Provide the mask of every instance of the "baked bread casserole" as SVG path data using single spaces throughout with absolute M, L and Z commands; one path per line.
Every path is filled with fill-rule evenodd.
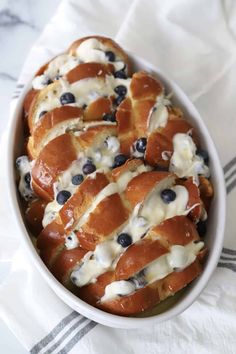
M 65 53 L 56 57 L 39 69 L 32 81 L 32 86 L 24 101 L 25 150 L 16 161 L 19 179 L 19 188 L 27 226 L 41 258 L 51 272 L 61 283 L 85 302 L 110 313 L 126 316 L 136 315 L 152 308 L 185 287 L 201 274 L 208 251 L 204 243 L 204 237 L 207 227 L 207 217 L 213 195 L 207 151 L 202 148 L 200 139 L 190 121 L 179 108 L 172 104 L 172 92 L 167 92 L 159 78 L 145 71 L 134 72 L 128 56 L 122 48 L 111 39 L 93 35 L 75 41 Z

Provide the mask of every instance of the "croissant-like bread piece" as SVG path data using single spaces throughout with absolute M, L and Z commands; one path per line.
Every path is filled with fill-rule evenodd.
M 152 308 L 187 285 L 201 273 L 208 250 L 204 244 L 207 215 L 213 195 L 207 152 L 202 150 L 199 138 L 191 124 L 179 108 L 173 106 L 170 95 L 166 96 L 163 84 L 155 76 L 143 71 L 132 73 L 130 61 L 126 53 L 113 41 L 104 37 L 92 36 L 76 40 L 65 54 L 60 55 L 41 67 L 33 80 L 32 88 L 26 96 L 24 104 L 24 117 L 30 134 L 26 138 L 27 154 L 18 158 L 16 163 L 19 174 L 19 191 L 27 203 L 26 219 L 30 232 L 37 238 L 35 242 L 41 257 L 48 268 L 59 281 L 83 300 L 105 311 L 124 316 L 134 315 Z

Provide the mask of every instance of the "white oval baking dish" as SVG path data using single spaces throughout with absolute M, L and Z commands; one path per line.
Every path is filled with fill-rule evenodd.
M 122 317 L 104 312 L 89 305 L 74 295 L 56 280 L 44 264 L 36 251 L 25 226 L 16 184 L 15 169 L 15 158 L 21 154 L 23 141 L 22 112 L 22 108 L 24 97 L 30 87 L 30 82 L 24 89 L 10 118 L 8 131 L 7 162 L 7 180 L 9 193 L 12 207 L 19 232 L 26 250 L 30 256 L 32 261 L 49 285 L 60 298 L 72 308 L 90 319 L 107 326 L 121 328 L 136 328 L 150 325 L 170 319 L 187 309 L 200 294 L 207 284 L 217 265 L 220 255 L 223 243 L 225 219 L 225 187 L 223 174 L 218 155 L 214 144 L 202 119 L 194 106 L 177 84 L 167 78 L 165 74 L 144 60 L 129 53 L 136 70 L 145 70 L 157 75 L 161 80 L 165 86 L 167 93 L 173 92 L 173 102 L 179 105 L 196 129 L 201 139 L 202 145 L 209 152 L 210 160 L 211 177 L 214 188 L 214 198 L 212 202 L 208 223 L 208 229 L 205 241 L 209 249 L 209 255 L 203 273 L 183 291 L 181 292 L 181 296 L 175 295 L 167 308 L 160 310 L 161 306 L 144 317 Z

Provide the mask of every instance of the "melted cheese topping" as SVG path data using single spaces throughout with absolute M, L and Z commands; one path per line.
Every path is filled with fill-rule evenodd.
M 72 93 L 75 97 L 76 101 L 68 105 L 81 107 L 84 105 L 88 105 L 100 97 L 115 96 L 118 95 L 114 92 L 114 88 L 119 85 L 126 86 L 128 94 L 131 79 L 123 79 L 115 78 L 111 75 L 106 75 L 105 79 L 97 77 L 93 78 L 88 78 L 82 79 L 74 83 L 70 84 L 64 79 L 60 79 L 57 83 L 57 87 L 53 90 L 47 90 L 41 100 L 39 104 L 36 108 L 35 119 L 35 124 L 39 120 L 39 116 L 42 111 L 49 111 L 57 107 L 61 107 L 60 97 L 63 93 L 68 92 Z
M 188 202 L 189 196 L 187 189 L 183 186 L 177 185 L 171 188 L 176 194 L 176 199 L 167 205 L 162 199 L 160 192 L 160 188 L 158 185 L 147 198 L 140 212 L 140 215 L 147 219 L 151 225 L 158 224 L 164 220 L 178 215 L 184 215 L 186 211 L 186 207 Z
M 148 132 L 150 133 L 154 131 L 159 128 L 164 127 L 166 126 L 168 119 L 168 111 L 166 107 L 171 102 L 166 98 L 163 96 L 165 95 L 161 95 L 157 97 L 157 100 L 155 104 L 150 111 L 149 116 L 147 122 Z
M 107 46 L 106 46 L 95 38 L 91 38 L 84 41 L 83 41 L 77 49 L 76 51 L 76 55 L 81 61 L 86 62 L 88 62 L 109 63 L 108 57 L 106 56 L 105 52 L 109 50 Z M 116 54 L 115 61 L 110 63 L 115 67 L 115 71 L 122 70 L 125 66 L 125 64 Z
M 20 175 L 20 179 L 18 187 L 20 193 L 23 198 L 27 201 L 28 201 L 36 196 L 35 195 L 33 191 L 31 186 L 31 182 L 29 183 L 26 182 L 25 177 L 28 172 L 31 176 L 31 172 L 34 162 L 35 161 L 29 161 L 28 157 L 24 155 L 25 156 L 22 156 L 17 159 L 17 168 L 18 170 Z
M 92 147 L 83 153 L 81 151 L 77 159 L 78 160 L 73 161 L 69 168 L 59 175 L 57 181 L 53 184 L 54 196 L 54 201 L 48 204 L 45 210 L 43 221 L 43 225 L 44 227 L 52 221 L 56 217 L 58 212 L 62 207 L 62 205 L 59 205 L 56 201 L 56 197 L 59 191 L 65 190 L 69 191 L 73 196 L 78 186 L 72 183 L 72 177 L 79 174 L 83 174 L 83 167 L 87 162 L 90 157 L 93 163 L 96 167 L 97 170 L 92 174 L 89 175 L 90 178 L 95 178 L 97 171 L 106 173 L 108 169 L 112 167 L 116 155 L 119 151 L 120 146 L 119 141 L 116 137 L 112 136 L 108 136 L 105 140 L 96 146 Z M 92 125 L 91 124 L 87 124 L 87 127 Z
M 119 192 L 118 185 L 115 183 L 109 183 L 105 188 L 100 191 L 94 200 L 92 204 L 86 211 L 82 217 L 80 219 L 76 226 L 76 229 L 80 228 L 86 221 L 91 213 L 95 210 L 98 205 L 102 200 L 111 195 Z
M 70 233 L 70 234 L 66 236 L 65 245 L 68 250 L 70 250 L 78 247 L 79 245 L 79 241 L 75 233 L 73 232 Z
M 84 126 L 83 122 L 80 117 L 77 118 L 69 119 L 58 124 L 52 129 L 50 129 L 50 130 L 40 142 L 39 147 L 39 149 L 41 149 L 45 146 L 52 140 L 61 135 L 69 131 L 83 131 L 81 130 L 85 127 Z
M 58 56 L 50 62 L 48 66 L 42 75 L 38 75 L 33 79 L 32 84 L 33 88 L 36 89 L 40 90 L 44 88 L 44 87 L 48 85 L 48 80 L 53 80 L 58 76 L 62 76 L 64 75 L 77 66 L 80 62 L 81 61 L 77 58 L 68 54 L 63 54 Z
M 174 152 L 171 158 L 170 163 L 170 171 L 175 173 L 179 178 L 193 176 L 194 180 L 198 185 L 198 175 L 200 174 L 206 177 L 210 177 L 210 172 L 208 166 L 205 165 L 202 157 L 196 154 L 196 146 L 193 141 L 190 135 L 181 133 L 174 134 L 173 140 Z
M 119 296 L 123 296 L 128 295 L 132 293 L 136 290 L 135 286 L 136 285 L 131 282 L 123 280 L 119 281 L 115 281 L 106 286 L 104 295 L 101 299 L 101 302 L 103 302 L 115 299 L 116 298 Z
M 170 248 L 170 252 L 163 255 L 149 264 L 142 272 L 143 276 L 145 280 L 145 285 L 150 284 L 156 281 L 164 278 L 171 273 L 177 269 L 182 270 L 184 269 L 194 262 L 196 258 L 199 251 L 203 248 L 204 244 L 203 242 L 193 243 L 195 242 L 191 242 L 185 246 L 178 245 L 174 245 Z M 129 295 L 133 293 L 140 288 L 139 284 L 131 280 L 126 280 L 124 281 L 116 281 L 111 283 L 106 286 L 104 295 L 101 299 L 101 302 L 109 301 L 115 299 L 120 296 Z
M 162 201 L 160 195 L 161 190 L 172 185 L 173 179 L 171 178 L 167 178 L 154 187 L 143 203 L 143 206 L 141 203 L 136 205 L 130 217 L 128 222 L 124 227 L 120 228 L 119 233 L 128 233 L 132 238 L 133 243 L 139 241 L 147 232 L 151 227 L 160 223 L 167 218 L 178 215 L 184 215 L 188 213 L 187 204 L 189 198 L 187 189 L 182 186 L 176 186 L 172 187 L 176 194 L 176 200 L 168 204 L 167 204 Z M 96 246 L 95 251 L 91 253 L 92 259 L 84 259 L 77 269 L 72 272 L 71 277 L 72 281 L 79 287 L 88 284 L 84 281 L 92 282 L 98 276 L 109 270 L 114 270 L 121 254 L 126 250 L 117 243 L 117 235 L 114 235 L 112 240 L 105 241 Z M 106 187 L 99 193 L 93 204 L 80 220 L 77 227 L 82 225 L 101 200 L 101 196 L 105 197 L 113 191 L 113 183 Z M 87 274 L 88 273 L 90 274 L 89 280 Z M 86 270 L 88 267 L 88 272 Z
M 64 76 L 66 74 L 71 70 L 81 63 L 95 62 L 109 64 L 109 59 L 104 52 L 109 51 L 108 47 L 103 44 L 95 38 L 84 40 L 77 49 L 75 56 L 68 54 L 63 54 L 58 56 L 49 63 L 48 66 L 42 75 L 38 75 L 33 79 L 32 84 L 33 88 L 41 90 L 48 85 L 48 80 L 55 80 L 56 77 Z M 114 62 L 110 62 L 114 67 L 116 71 L 121 70 L 125 68 L 125 63 L 116 55 Z
M 58 204 L 56 200 L 53 201 L 48 203 L 45 209 L 43 218 L 42 223 L 42 224 L 44 228 L 53 221 L 56 217 L 58 212 L 62 207 L 62 205 Z

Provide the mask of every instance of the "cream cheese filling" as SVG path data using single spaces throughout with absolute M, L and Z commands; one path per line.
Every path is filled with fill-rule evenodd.
M 69 168 L 59 175 L 57 181 L 53 184 L 54 196 L 54 201 L 50 202 L 46 207 L 42 223 L 44 227 L 52 221 L 56 217 L 58 212 L 63 206 L 58 204 L 56 200 L 56 197 L 59 191 L 65 190 L 69 191 L 72 196 L 75 192 L 78 186 L 73 184 L 72 181 L 73 176 L 81 174 L 85 177 L 87 176 L 83 174 L 83 167 L 88 161 L 88 159 L 92 159 L 92 163 L 97 167 L 95 173 L 100 172 L 107 172 L 112 166 L 114 162 L 114 159 L 118 152 L 119 152 L 120 146 L 119 140 L 114 136 L 107 136 L 105 140 L 94 146 L 88 149 L 84 153 L 80 152 L 76 160 L 72 162 Z M 92 125 L 88 122 L 87 127 Z
M 158 96 L 156 102 L 152 108 L 151 107 L 147 121 L 147 129 L 149 133 L 150 133 L 156 130 L 156 129 L 165 127 L 167 123 L 169 114 L 166 106 L 170 104 L 170 103 L 169 99 L 164 96 L 164 94 Z
M 107 64 L 110 63 L 115 67 L 115 71 L 121 70 L 125 68 L 125 63 L 116 55 L 114 62 L 109 62 L 109 58 L 104 52 L 109 51 L 108 47 L 103 44 L 95 38 L 91 38 L 86 40 L 80 44 L 76 51 L 75 55 L 65 54 L 60 55 L 53 59 L 48 65 L 48 66 L 42 75 L 39 75 L 34 78 L 32 82 L 33 89 L 42 89 L 48 85 L 48 80 L 54 80 L 58 76 L 63 76 L 67 74 L 71 70 L 75 68 L 78 64 L 82 63 L 95 62 Z
M 114 91 L 115 87 L 122 85 L 127 88 L 127 94 L 129 94 L 129 88 L 131 79 L 123 79 L 115 78 L 111 75 L 106 75 L 105 78 L 100 77 L 82 79 L 71 84 L 69 84 L 67 80 L 62 78 L 58 80 L 55 89 L 46 89 L 44 97 L 42 97 L 41 101 L 36 108 L 35 113 L 35 123 L 37 123 L 40 118 L 39 116 L 42 111 L 50 111 L 57 107 L 61 107 L 60 97 L 63 93 L 68 92 L 72 93 L 75 97 L 75 102 L 67 105 L 81 107 L 84 105 L 88 105 L 96 100 L 101 97 L 105 97 L 116 96 L 116 93 Z
M 203 242 L 196 243 L 193 241 L 184 246 L 179 245 L 175 245 L 171 246 L 170 251 L 152 262 L 148 266 L 144 268 L 142 272 L 142 276 L 145 280 L 147 285 L 151 284 L 156 281 L 164 278 L 168 275 L 177 270 L 183 270 L 195 261 L 198 253 L 204 246 Z M 136 283 L 131 280 L 123 280 L 121 281 L 115 281 L 109 284 L 105 287 L 105 291 L 104 295 L 101 299 L 101 302 L 110 301 L 115 299 L 120 296 L 129 295 L 133 293 L 140 288 L 136 284 Z
M 187 209 L 187 205 L 189 196 L 187 189 L 183 186 L 171 186 L 173 182 L 173 178 L 166 178 L 154 187 L 141 205 L 141 203 L 137 204 L 126 225 L 122 228 L 120 228 L 119 233 L 128 233 L 132 238 L 133 243 L 139 241 L 147 232 L 152 226 L 157 225 L 166 219 L 178 215 L 187 215 L 191 209 Z M 121 254 L 127 249 L 122 247 L 117 242 L 117 235 L 116 233 L 110 241 L 110 239 L 97 245 L 94 252 L 90 253 L 90 258 L 83 259 L 78 268 L 74 269 L 71 275 L 72 281 L 79 287 L 95 281 L 97 276 L 100 275 L 109 270 L 114 270 Z M 172 189 L 176 194 L 176 200 L 166 205 L 163 201 L 160 196 L 161 191 L 167 187 Z M 80 227 L 85 221 L 83 217 L 82 218 L 77 226 Z M 109 184 L 105 189 L 105 197 L 110 189 Z M 100 203 L 100 195 L 97 196 Z M 98 204 L 95 200 L 95 208 Z M 88 272 L 86 271 L 87 267 L 90 268 Z M 86 220 L 89 215 L 86 214 Z M 99 192 L 104 195 L 103 191 Z M 89 272 L 89 278 L 87 275 Z
M 195 144 L 192 139 L 192 137 L 188 134 L 180 133 L 174 134 L 173 141 L 174 151 L 172 156 L 170 160 L 170 165 L 169 170 L 174 173 L 180 178 L 185 177 L 193 177 L 197 185 L 199 184 L 198 175 L 203 175 L 208 178 L 210 177 L 210 173 L 209 169 L 207 165 L 206 166 L 202 157 L 196 154 L 197 149 Z

